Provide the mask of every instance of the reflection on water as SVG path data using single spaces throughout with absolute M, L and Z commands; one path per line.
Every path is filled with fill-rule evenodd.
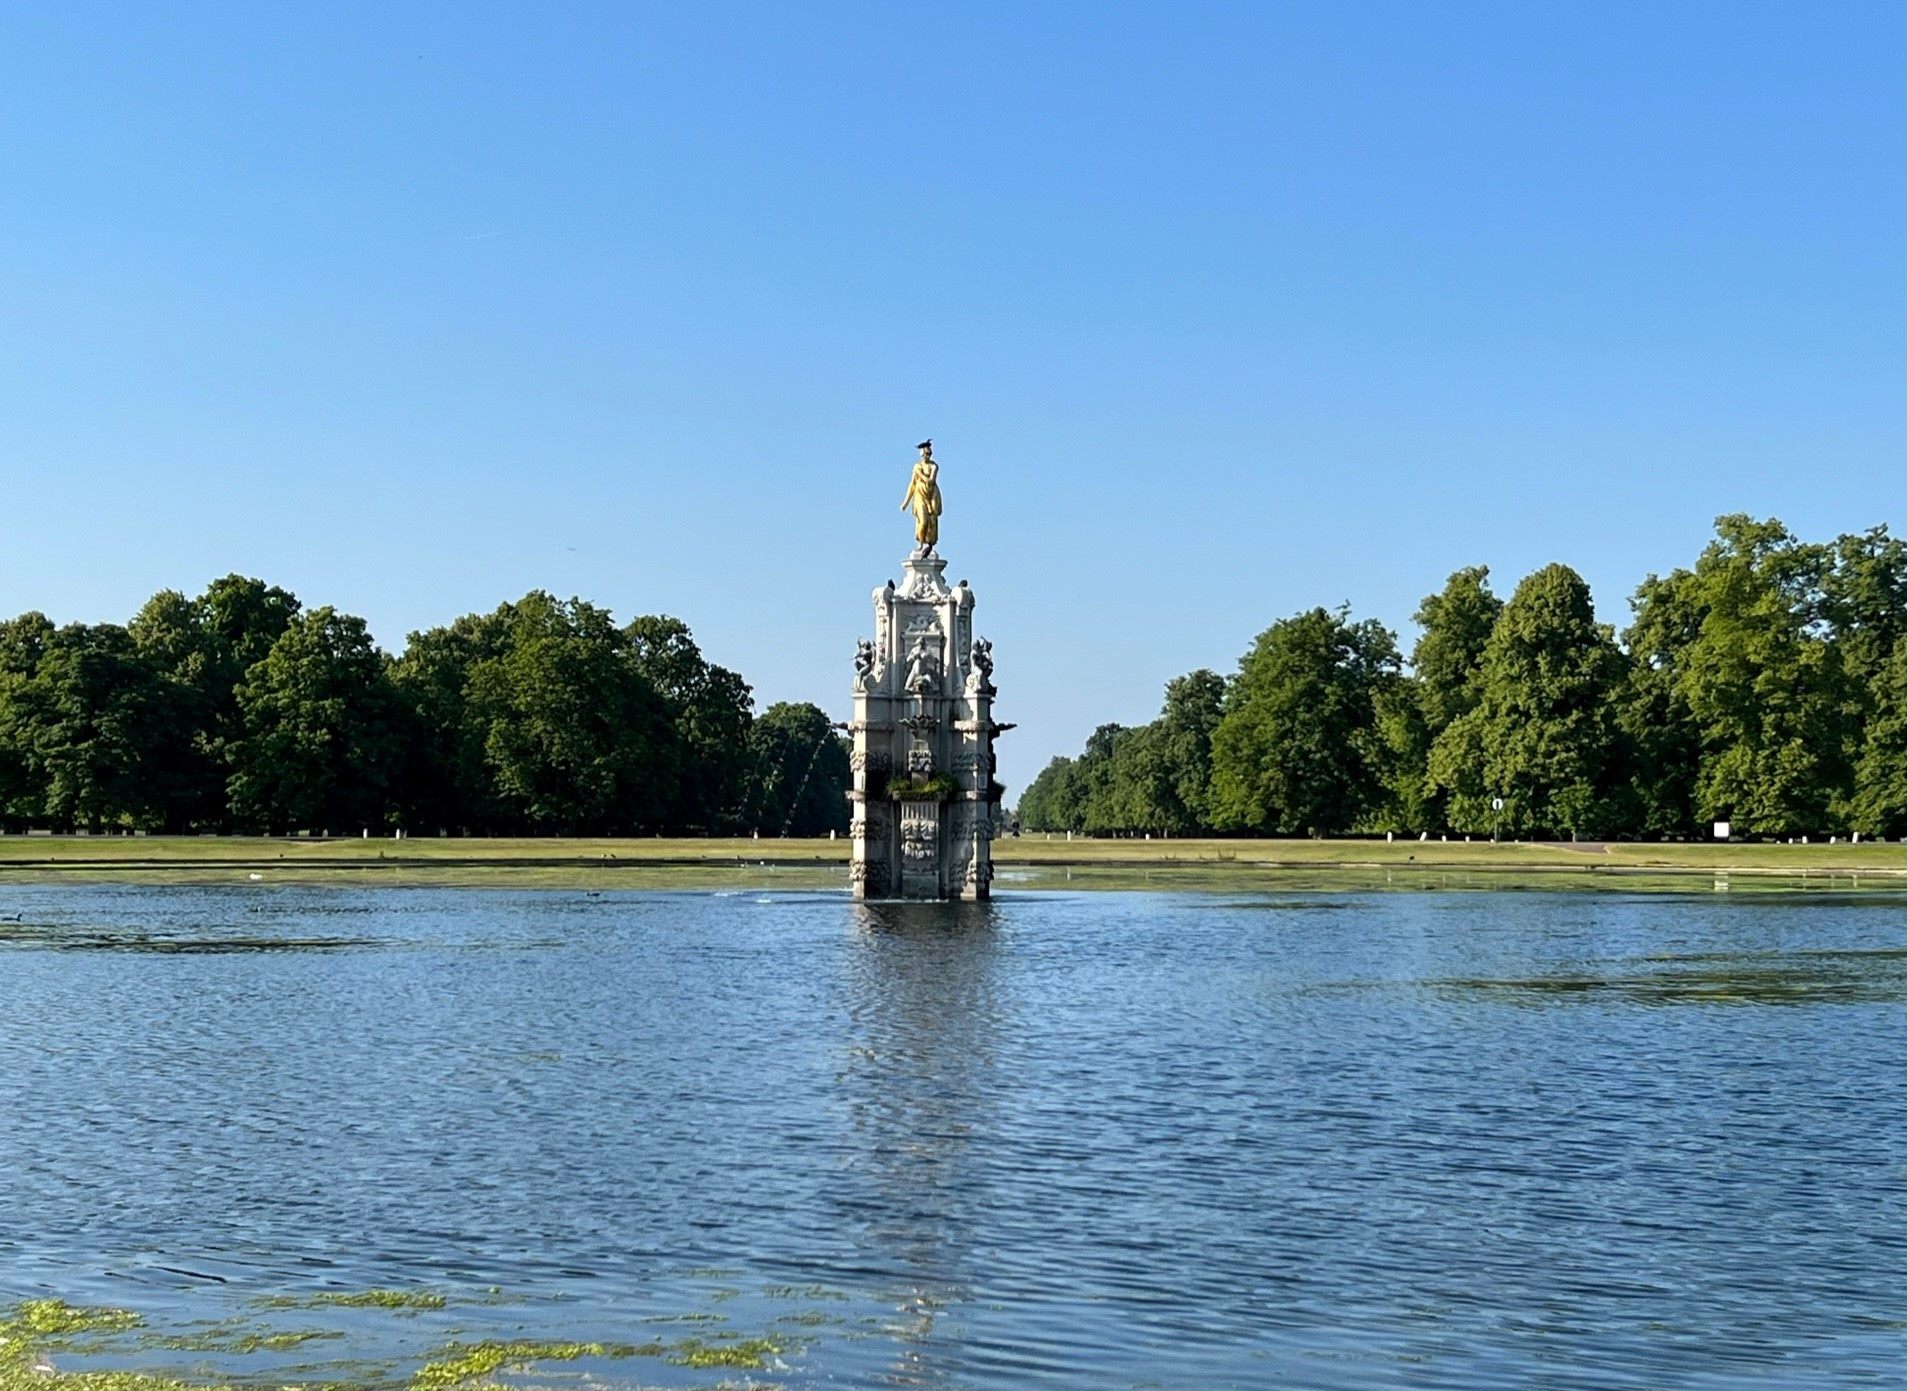
M 839 1093 L 853 1144 L 838 1201 L 844 1216 L 862 1234 L 867 1262 L 891 1270 L 894 1319 L 888 1326 L 893 1345 L 888 1379 L 897 1386 L 949 1385 L 949 1354 L 960 1334 L 938 1329 L 942 1318 L 970 1302 L 976 1277 L 967 1210 L 979 1178 L 970 1151 L 974 1136 L 994 1130 L 994 1103 L 1002 1088 L 996 1053 L 1012 1031 L 992 974 L 998 951 L 995 909 L 991 904 L 857 904 L 853 910 L 854 947 L 845 958 L 843 988 L 854 1037 Z
M 154 1368 L 189 1376 L 404 1387 L 425 1363 L 513 1379 L 693 1387 L 736 1376 L 791 1386 L 1707 1386 L 1900 1382 L 1903 1241 L 1900 903 L 1880 896 L 1301 893 L 1008 895 L 990 905 L 855 905 L 833 892 L 628 893 L 34 886 L 1 893 L 0 970 L 0 1295 L 124 1305 L 148 1321 L 53 1355 L 55 1365 Z M 547 1353 L 497 1361 L 499 1339 Z

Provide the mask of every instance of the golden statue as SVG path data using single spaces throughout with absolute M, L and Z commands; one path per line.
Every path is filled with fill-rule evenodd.
M 924 440 L 917 446 L 921 456 L 914 466 L 907 492 L 901 505 L 902 510 L 912 509 L 916 541 L 923 549 L 932 549 L 937 543 L 942 500 L 937 481 L 938 466 L 931 454 L 932 440 Z

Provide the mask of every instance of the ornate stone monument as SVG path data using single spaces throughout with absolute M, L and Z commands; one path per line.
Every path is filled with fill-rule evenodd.
M 992 648 L 972 632 L 974 596 L 964 580 L 950 588 L 944 578 L 945 562 L 937 553 L 941 499 L 931 441 L 923 441 L 902 508 L 913 512 L 916 547 L 903 563 L 903 579 L 873 590 L 874 638 L 860 641 L 855 659 L 852 772 L 851 879 L 855 898 L 985 899 L 992 879 L 990 844 L 999 810 L 992 746 L 994 737 L 1009 727 L 993 723 Z

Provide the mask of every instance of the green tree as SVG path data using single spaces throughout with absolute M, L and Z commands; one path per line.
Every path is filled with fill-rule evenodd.
M 1093 834 L 1144 833 L 1162 835 L 1191 835 L 1209 822 L 1212 736 L 1222 718 L 1225 684 L 1215 673 L 1202 669 L 1167 683 L 1161 715 L 1148 725 L 1132 728 L 1105 724 L 1095 731 L 1078 761 L 1068 765 L 1062 786 L 1078 800 L 1077 815 L 1060 829 L 1083 829 Z
M 229 789 L 244 728 L 236 694 L 253 666 L 264 659 L 302 606 L 292 593 L 254 578 L 234 574 L 212 581 L 196 600 L 170 589 L 153 596 L 127 626 L 138 651 L 173 687 L 189 728 L 184 745 L 176 751 L 164 820 L 170 829 L 232 826 Z
M 1868 684 L 1871 703 L 1847 812 L 1848 827 L 1865 835 L 1895 838 L 1907 835 L 1907 634 L 1896 638 L 1889 660 Z
M 1078 764 L 1078 775 L 1084 798 L 1083 813 L 1085 830 L 1092 835 L 1117 834 L 1142 828 L 1150 824 L 1151 783 L 1156 783 L 1156 760 L 1141 729 L 1110 723 L 1099 726 L 1089 737 Z M 1152 771 L 1143 771 L 1141 765 L 1151 765 Z
M 1693 570 L 1649 577 L 1639 591 L 1631 646 L 1670 688 L 1657 721 L 1669 729 L 1685 708 L 1700 753 L 1691 797 L 1697 823 L 1728 819 L 1739 833 L 1780 836 L 1822 831 L 1851 781 L 1849 694 L 1840 651 L 1821 631 L 1822 585 L 1832 561 L 1827 547 L 1800 543 L 1777 520 L 1759 521 L 1737 514 L 1717 519 L 1717 538 L 1704 549 Z
M 1055 757 L 1028 785 L 1021 796 L 1017 810 L 1024 830 L 1046 832 L 1084 831 L 1084 799 L 1079 783 L 1076 760 L 1065 757 Z
M 1393 635 L 1374 620 L 1351 623 L 1345 613 L 1318 608 L 1272 625 L 1245 656 L 1230 691 L 1225 715 L 1212 736 L 1212 788 L 1214 817 L 1221 827 L 1265 833 L 1323 835 L 1348 829 L 1367 814 L 1381 793 L 1381 757 L 1375 743 L 1377 695 L 1398 679 L 1399 659 Z
M 1843 764 L 1852 776 L 1830 799 L 1833 823 L 1868 834 L 1899 834 L 1900 818 L 1897 811 L 1907 776 L 1899 748 L 1900 675 L 1899 654 L 1907 632 L 1907 543 L 1890 535 L 1884 524 L 1861 534 L 1841 535 L 1834 545 L 1831 565 L 1823 573 L 1817 611 L 1839 660 L 1842 696 Z
M 486 749 L 490 727 L 470 699 L 471 674 L 482 663 L 500 658 L 508 648 L 512 607 L 507 605 L 490 614 L 460 616 L 449 625 L 410 634 L 403 654 L 392 666 L 393 687 L 403 711 L 407 735 L 398 796 L 405 824 L 418 828 L 494 834 L 524 829 L 500 799 Z
M 1429 764 L 1432 786 L 1445 797 L 1452 828 L 1468 832 L 1501 830 L 1513 834 L 1566 833 L 1574 836 L 1607 834 L 1625 823 L 1618 779 L 1623 767 L 1622 745 L 1611 698 L 1623 677 L 1624 660 L 1607 628 L 1596 622 L 1588 586 L 1570 567 L 1552 564 L 1523 579 L 1500 615 L 1485 646 L 1478 705 L 1449 724 L 1433 745 Z M 1500 819 L 1491 806 L 1495 797 L 1505 803 Z
M 1224 713 L 1226 682 L 1210 669 L 1199 669 L 1170 681 L 1166 686 L 1161 714 L 1154 724 L 1162 784 L 1157 795 L 1162 812 L 1157 828 L 1178 835 L 1197 834 L 1213 825 L 1211 781 L 1212 741 Z
M 649 830 L 664 825 L 680 770 L 665 702 L 631 661 L 626 636 L 615 627 L 609 613 L 577 598 L 563 603 L 538 590 L 495 615 L 503 630 L 498 651 L 470 667 L 466 688 L 470 714 L 483 732 L 483 751 L 497 802 L 514 825 L 537 834 L 596 835 Z
M 1482 663 L 1487 644 L 1504 605 L 1488 587 L 1488 566 L 1471 566 L 1451 573 L 1442 592 L 1424 597 L 1413 618 L 1422 630 L 1412 652 L 1411 664 L 1425 727 L 1432 741 L 1456 719 L 1476 708 L 1481 699 Z
M 1434 793 L 1427 773 L 1432 742 L 1417 681 L 1408 675 L 1378 689 L 1373 700 L 1372 764 L 1380 788 L 1376 802 L 1360 824 L 1369 830 L 1408 832 L 1442 827 L 1446 821 L 1441 797 Z
M 755 827 L 764 835 L 813 836 L 846 831 L 849 824 L 848 790 L 851 782 L 848 750 L 825 713 L 811 703 L 773 703 L 753 722 L 749 732 L 753 816 Z
M 1813 609 L 1827 623 L 1832 640 L 1841 647 L 1845 671 L 1860 682 L 1874 678 L 1888 665 L 1901 638 L 1907 635 L 1907 541 L 1891 536 L 1885 524 L 1859 534 L 1845 534 L 1836 539 L 1820 578 L 1820 596 Z
M 235 745 L 230 790 L 232 808 L 242 824 L 278 834 L 298 830 L 343 831 L 390 825 L 395 810 L 390 781 L 399 753 L 398 706 L 389 681 L 386 658 L 373 645 L 363 620 L 324 607 L 295 615 L 262 659 L 252 664 L 236 695 L 244 733 Z
M 1387 688 L 1378 699 L 1376 717 L 1384 798 L 1369 822 L 1371 829 L 1402 831 L 1443 828 L 1449 823 L 1441 795 L 1428 778 L 1430 747 L 1450 724 L 1476 707 L 1481 691 L 1483 653 L 1504 603 L 1488 587 L 1488 566 L 1471 566 L 1452 572 L 1441 592 L 1424 597 L 1413 617 L 1421 629 L 1411 655 L 1411 673 L 1407 680 Z
M 173 692 L 141 658 L 125 628 L 116 625 L 72 624 L 47 635 L 33 675 L 14 689 L 8 702 L 12 728 L 6 742 L 22 752 L 38 815 L 58 827 L 154 829 L 163 823 L 176 749 L 185 737 L 182 713 Z
M 53 624 L 41 613 L 31 612 L 0 624 L 0 827 L 17 831 L 45 822 L 45 783 L 35 762 L 35 729 L 31 704 L 27 694 L 56 631 Z
M 750 760 L 749 733 L 753 718 L 750 686 L 736 673 L 706 661 L 686 624 L 666 615 L 635 618 L 625 629 L 634 664 L 663 699 L 680 746 L 681 776 L 667 819 L 677 828 L 725 831 L 739 829 L 745 816 Z
M 1700 635 L 1703 611 L 1695 600 L 1685 571 L 1664 580 L 1650 574 L 1629 601 L 1634 617 L 1622 640 L 1630 660 L 1624 682 L 1614 696 L 1618 723 L 1625 741 L 1629 763 L 1627 777 L 1635 820 L 1633 829 L 1643 836 L 1682 839 L 1699 835 L 1695 791 L 1701 763 L 1701 738 L 1681 678 L 1682 656 Z

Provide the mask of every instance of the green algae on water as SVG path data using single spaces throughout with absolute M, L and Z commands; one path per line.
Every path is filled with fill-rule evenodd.
M 726 1342 L 704 1342 L 694 1339 L 686 1340 L 668 1353 L 666 1360 L 671 1364 L 693 1368 L 723 1368 L 762 1369 L 768 1365 L 768 1358 L 779 1354 L 784 1349 L 768 1338 L 752 1338 Z
M 172 1375 L 124 1371 L 60 1370 L 46 1365 L 43 1353 L 56 1350 L 86 1353 L 117 1350 L 109 1336 L 145 1326 L 142 1317 L 126 1309 L 73 1306 L 56 1299 L 23 1301 L 0 1319 L 0 1391 L 228 1391 L 247 1382 L 219 1374 L 189 1381 Z M 445 1344 L 408 1377 L 407 1391 L 454 1391 L 495 1386 L 498 1373 L 528 1373 L 545 1364 L 593 1359 L 660 1358 L 676 1366 L 698 1369 L 763 1369 L 786 1348 L 782 1339 L 713 1332 L 710 1337 L 639 1343 L 489 1339 Z M 244 1320 L 226 1320 L 191 1333 L 142 1335 L 137 1346 L 172 1351 L 238 1355 L 287 1352 L 312 1342 L 347 1336 L 330 1329 L 271 1330 L 247 1327 Z M 392 1391 L 407 1384 L 389 1365 L 344 1359 L 279 1370 L 277 1378 L 295 1372 L 298 1382 L 284 1381 L 285 1391 L 359 1391 L 376 1386 Z M 445 1297 L 422 1292 L 377 1290 L 261 1300 L 271 1307 L 327 1306 L 403 1310 L 441 1308 Z M 677 1315 L 679 1322 L 720 1322 L 721 1315 Z
M 342 1338 L 344 1334 L 335 1330 L 291 1330 L 265 1333 L 255 1332 L 223 1332 L 215 1330 L 199 1334 L 159 1337 L 148 1339 L 148 1346 L 176 1351 L 219 1352 L 243 1355 L 261 1352 L 279 1352 L 288 1351 L 310 1341 Z
M 61 1348 L 77 1333 L 109 1334 L 140 1326 L 142 1319 L 130 1311 L 116 1308 L 72 1306 L 59 1299 L 37 1299 L 17 1303 L 0 1322 L 0 1391 L 190 1391 L 186 1384 L 172 1378 L 123 1371 L 57 1372 L 42 1366 L 35 1354 L 48 1347 Z
M 419 1368 L 410 1381 L 411 1391 L 444 1391 L 470 1383 L 486 1381 L 494 1372 L 507 1369 L 526 1370 L 538 1362 L 573 1361 L 583 1358 L 619 1358 L 660 1355 L 664 1348 L 659 1342 L 640 1345 L 520 1340 L 453 1344 L 441 1350 L 441 1356 Z
M 131 1311 L 119 1308 L 71 1306 L 61 1299 L 35 1299 L 19 1302 L 6 1320 L 0 1322 L 0 1336 L 7 1336 L 10 1342 L 15 1335 L 35 1339 L 59 1338 L 81 1333 L 117 1332 L 141 1326 L 142 1318 Z
M 447 1298 L 439 1292 L 377 1288 L 362 1291 L 324 1292 L 306 1296 L 268 1296 L 255 1301 L 266 1308 L 315 1308 L 322 1307 L 377 1308 L 393 1310 L 436 1310 L 446 1308 Z

